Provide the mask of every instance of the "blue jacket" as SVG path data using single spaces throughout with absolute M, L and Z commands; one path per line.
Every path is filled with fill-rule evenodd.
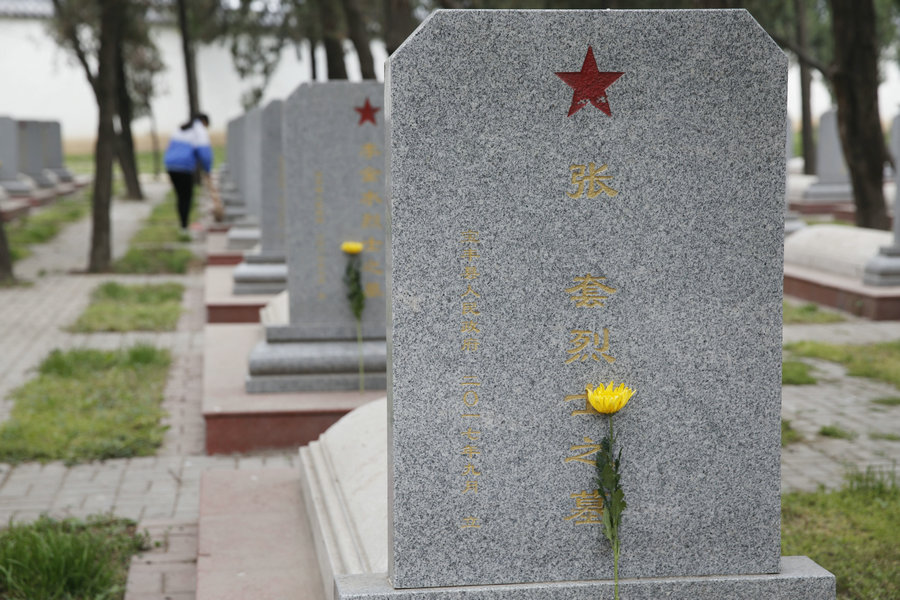
M 164 160 L 167 171 L 188 172 L 194 172 L 198 162 L 205 172 L 210 172 L 212 165 L 212 152 L 208 133 L 201 120 L 195 119 L 190 128 L 183 130 L 179 128 L 172 136 L 165 154 Z

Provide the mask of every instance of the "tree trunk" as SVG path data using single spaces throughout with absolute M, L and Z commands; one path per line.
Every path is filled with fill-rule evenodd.
M 116 109 L 119 119 L 119 128 L 116 153 L 126 187 L 126 194 L 129 199 L 139 200 L 144 199 L 138 175 L 131 124 L 133 117 L 132 101 L 127 88 L 123 44 L 120 36 L 116 46 Z
M 0 219 L 0 284 L 14 280 L 13 264 L 7 236 L 6 235 L 4 225 Z
M 418 23 L 413 16 L 409 0 L 384 0 L 385 4 L 385 39 L 386 49 L 389 55 L 393 53 L 417 27 Z
M 338 31 L 338 16 L 335 12 L 332 0 L 318 0 L 318 6 L 322 29 L 322 39 L 326 54 L 327 80 L 334 80 L 347 79 L 347 75 L 344 61 L 342 41 Z
M 811 175 L 816 174 L 816 148 L 813 133 L 811 102 L 811 84 L 812 74 L 809 66 L 804 60 L 798 60 L 799 65 L 801 89 L 801 116 L 802 150 L 804 161 L 804 174 Z M 808 39 L 806 25 L 806 13 L 804 0 L 794 0 L 794 6 L 797 42 L 799 47 L 808 53 Z
M 182 41 L 182 47 L 185 64 L 185 70 L 187 82 L 189 117 L 193 116 L 200 112 L 199 107 L 199 97 L 196 70 L 196 63 L 191 33 L 188 21 L 187 8 L 187 0 L 177 0 L 178 18 L 179 25 Z
M 878 53 L 876 29 L 876 17 L 873 0 L 832 0 L 832 30 L 834 39 L 835 67 L 833 82 L 837 105 L 838 126 L 844 155 L 850 174 L 856 208 L 856 225 L 863 227 L 890 229 L 883 193 L 883 168 L 887 158 L 878 110 Z
M 365 23 L 359 9 L 357 0 L 341 0 L 347 25 L 348 35 L 353 44 L 358 56 L 361 70 L 362 78 L 372 80 L 376 79 L 374 67 L 374 61 L 371 53 L 370 44 L 370 39 L 365 27 Z
M 111 247 L 110 209 L 112 190 L 112 171 L 115 136 L 113 122 L 116 100 L 116 49 L 121 28 L 119 0 L 100 0 L 100 26 L 97 76 L 98 130 L 95 152 L 95 171 L 92 204 L 92 234 L 88 270 L 92 272 L 104 272 L 110 270 L 112 254 Z
M 161 173 L 161 157 L 157 125 L 154 114 L 151 107 L 149 111 L 149 116 L 151 123 L 151 138 L 153 162 L 153 170 L 154 178 L 158 179 Z

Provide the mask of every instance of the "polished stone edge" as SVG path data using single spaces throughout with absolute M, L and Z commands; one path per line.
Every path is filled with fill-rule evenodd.
M 852 188 L 850 183 L 824 183 L 816 182 L 811 185 L 804 191 L 802 195 L 804 202 L 832 202 L 840 200 L 847 201 L 852 201 L 853 195 Z
M 334 589 L 333 582 L 335 573 L 334 558 L 338 556 L 338 537 L 335 532 L 335 527 L 329 516 L 328 506 L 340 505 L 340 497 L 335 491 L 335 482 L 330 480 L 327 474 L 327 468 L 322 469 L 321 442 L 315 441 L 299 449 L 300 474 L 301 490 L 307 517 L 313 536 L 313 540 L 326 600 L 333 600 Z
M 260 237 L 260 230 L 255 227 L 232 227 L 228 232 L 226 246 L 228 250 L 249 250 L 259 243 Z
M 249 263 L 245 261 L 237 265 L 233 272 L 234 285 L 233 290 L 236 295 L 257 294 L 275 294 L 285 290 L 287 286 L 287 265 L 274 263 Z
M 886 247 L 881 249 L 879 253 L 868 261 L 865 266 L 863 281 L 864 285 L 881 286 L 900 286 L 900 248 L 892 247 Z
M 356 342 L 317 341 L 313 342 L 275 343 L 261 342 L 254 347 L 249 356 L 248 371 L 245 388 L 248 393 L 272 393 L 296 391 L 331 391 L 359 389 L 359 348 Z M 363 365 L 365 376 L 365 390 L 386 390 L 386 342 L 382 341 L 364 341 L 362 345 Z
M 250 264 L 284 264 L 286 269 L 286 256 L 282 253 L 277 254 L 271 253 L 255 253 L 252 251 L 248 251 L 244 256 L 244 262 Z
M 620 594 L 629 600 L 657 600 L 662 597 L 671 600 L 718 600 L 725 598 L 732 600 L 831 600 L 835 598 L 835 577 L 806 556 L 791 556 L 781 558 L 781 572 L 777 574 L 627 579 L 620 581 Z M 336 575 L 334 598 L 342 600 L 389 600 L 395 598 L 428 598 L 434 600 L 592 600 L 613 597 L 613 580 L 427 588 L 409 589 L 394 589 L 386 575 L 382 574 Z
M 248 376 L 245 386 L 247 393 L 254 394 L 265 394 L 295 392 L 313 392 L 350 391 L 359 389 L 359 378 L 358 373 L 339 373 L 337 374 L 277 375 Z M 370 372 L 366 370 L 364 380 L 364 389 L 370 391 L 385 391 L 387 383 L 386 373 Z
M 357 337 L 355 323 L 336 322 L 305 323 L 284 325 L 273 325 L 266 328 L 266 340 L 271 343 L 299 342 L 310 341 L 355 341 Z M 363 338 L 367 340 L 385 340 L 385 333 L 386 329 L 384 323 L 367 323 L 364 320 L 362 328 Z

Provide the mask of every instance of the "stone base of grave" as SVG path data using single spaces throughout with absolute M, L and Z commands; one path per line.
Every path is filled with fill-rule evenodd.
M 0 220 L 7 222 L 26 216 L 31 208 L 31 204 L 26 200 L 18 198 L 6 198 L 5 195 L 0 198 Z
M 77 190 L 74 184 L 70 182 L 59 182 L 55 187 L 55 189 L 57 196 L 67 196 L 72 194 Z
M 889 320 L 900 319 L 900 285 L 870 285 L 865 282 L 867 264 L 881 253 L 881 249 L 892 245 L 893 235 L 889 232 L 831 225 L 816 225 L 802 229 L 785 240 L 784 294 L 830 306 L 873 320 Z
M 556 599 L 561 600 L 611 598 L 614 584 L 610 581 L 560 582 L 395 590 L 387 579 L 388 558 L 387 445 L 387 400 L 381 399 L 353 411 L 328 430 L 316 441 L 300 449 L 303 501 L 310 523 L 326 599 L 382 600 L 409 598 L 480 600 Z M 726 598 L 753 600 L 829 600 L 835 597 L 835 577 L 806 557 L 782 557 L 780 574 L 630 579 L 619 581 L 622 597 L 641 600 L 668 598 L 697 600 Z
M 268 302 L 272 298 L 272 294 L 250 294 L 236 295 L 233 290 L 234 280 L 233 273 L 235 268 L 228 266 L 207 266 L 204 272 L 204 299 L 206 310 L 206 319 L 208 323 L 260 323 L 260 317 L 259 312 Z
M 806 223 L 800 218 L 798 214 L 791 212 L 785 213 L 784 228 L 784 235 L 786 237 L 806 227 Z
M 271 393 L 301 391 L 344 391 L 359 390 L 359 363 L 360 349 L 356 341 L 299 341 L 281 342 L 261 341 L 250 353 L 246 390 L 250 393 Z M 382 391 L 386 390 L 386 342 L 382 340 L 363 340 L 362 347 L 365 390 Z
M 235 250 L 246 251 L 255 247 L 260 242 L 260 230 L 258 226 L 240 225 L 236 224 L 229 229 L 226 235 L 226 248 L 229 250 Z
M 319 600 L 324 599 L 312 538 L 304 512 L 297 469 L 268 468 L 234 471 L 209 471 L 202 476 L 200 487 L 196 596 L 197 600 L 249 599 L 258 600 L 282 600 L 292 598 Z
M 782 557 L 782 573 L 771 575 L 717 576 L 632 579 L 620 580 L 620 595 L 631 600 L 656 600 L 663 598 L 690 600 L 718 600 L 725 598 L 732 600 L 829 600 L 835 598 L 835 580 L 833 575 L 805 556 Z M 335 598 L 342 600 L 386 600 L 406 598 L 433 598 L 437 600 L 592 600 L 613 597 L 614 582 L 610 580 L 598 581 L 558 582 L 395 590 L 391 586 L 386 574 L 368 574 L 335 577 Z
M 44 188 L 33 188 L 28 195 L 28 200 L 32 206 L 39 207 L 47 205 L 53 202 L 57 199 L 57 194 L 55 188 L 46 189 Z
M 251 264 L 286 264 L 286 256 L 283 254 L 262 253 L 259 249 L 255 248 L 253 250 L 249 251 L 244 254 L 244 262 Z
M 900 286 L 900 247 L 896 246 L 889 246 L 880 248 L 879 253 L 868 261 L 865 267 L 865 271 L 863 282 L 868 285 L 877 286 Z
M 248 394 L 244 388 L 248 353 L 263 335 L 259 325 L 206 325 L 204 333 L 203 412 L 206 429 L 206 453 L 211 454 L 245 452 L 265 449 L 298 447 L 316 439 L 333 424 L 352 410 L 383 396 L 385 392 L 321 392 L 266 394 Z
M 244 205 L 229 205 L 225 204 L 224 221 L 231 223 L 241 222 L 247 218 L 248 212 Z
M 207 265 L 236 265 L 243 261 L 243 251 L 237 250 L 232 250 L 227 248 L 227 233 L 231 226 L 229 225 L 218 231 L 209 230 L 206 239 L 206 261 Z
M 250 262 L 248 254 L 243 262 L 237 265 L 233 272 L 234 285 L 233 289 L 234 295 L 259 294 L 275 294 L 285 290 L 287 286 L 287 266 L 284 262 L 278 263 Z
M 827 183 L 815 182 L 806 189 L 803 194 L 803 203 L 829 203 L 852 202 L 853 196 L 852 187 L 850 183 Z
M 85 187 L 91 184 L 93 180 L 93 176 L 88 174 L 84 174 L 80 175 L 74 175 L 74 180 L 73 182 L 78 189 Z
M 74 177 L 70 171 L 64 167 L 59 167 L 50 169 L 56 176 L 60 184 L 74 184 Z
M 25 197 L 30 196 L 34 189 L 31 185 L 26 182 L 17 180 L 4 180 L 0 182 L 0 186 L 8 195 L 18 197 Z

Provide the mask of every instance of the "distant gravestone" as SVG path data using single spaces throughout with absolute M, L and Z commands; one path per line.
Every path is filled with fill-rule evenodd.
M 817 150 L 816 169 L 817 180 L 804 193 L 803 197 L 805 202 L 848 202 L 852 200 L 852 188 L 838 133 L 836 109 L 832 108 L 821 115 L 819 120 Z
M 19 159 L 18 124 L 14 119 L 7 117 L 0 117 L 0 186 L 9 194 L 13 196 L 21 196 L 30 194 L 34 189 L 31 185 L 19 177 Z
M 260 247 L 258 252 L 247 253 L 243 262 L 236 267 L 234 273 L 234 292 L 240 294 L 276 293 L 285 289 L 287 284 L 287 267 L 285 257 L 285 229 L 284 164 L 282 148 L 283 101 L 276 100 L 269 103 L 262 112 L 261 123 L 260 206 Z
M 784 600 L 834 598 L 834 579 L 806 558 L 780 558 L 780 390 L 786 57 L 744 10 L 732 11 L 437 11 L 390 57 L 388 85 L 390 170 L 389 325 L 389 574 L 336 576 L 335 594 L 342 598 L 525 598 L 612 598 L 613 553 L 603 536 L 593 461 L 608 422 L 585 403 L 585 386 L 613 380 L 633 387 L 637 393 L 616 419 L 627 503 L 621 530 L 622 598 L 776 598 Z
M 58 180 L 55 174 L 48 170 L 47 158 L 45 150 L 45 141 L 46 131 L 45 122 L 30 120 L 18 121 L 19 168 L 21 172 L 31 178 L 39 188 L 54 188 Z
M 244 199 L 244 159 L 246 150 L 244 146 L 244 129 L 245 115 L 233 119 L 228 122 L 226 135 L 228 183 L 222 193 L 222 199 L 225 206 L 225 216 L 227 221 L 235 222 L 246 217 L 247 211 Z
M 785 206 L 784 233 L 785 237 L 805 227 L 805 223 L 797 213 L 790 211 L 787 195 L 785 193 Z M 786 161 L 788 168 L 793 155 L 793 147 L 794 133 L 791 120 L 788 116 L 786 119 Z
M 55 121 L 48 121 L 44 123 L 44 152 L 46 168 L 53 172 L 61 183 L 74 183 L 74 178 L 71 172 L 65 167 L 64 163 L 61 126 L 59 122 Z
M 328 82 L 301 85 L 285 102 L 283 135 L 287 213 L 286 250 L 288 267 L 289 325 L 266 327 L 266 340 L 252 351 L 247 389 L 252 392 L 300 390 L 353 390 L 359 386 L 356 322 L 350 308 L 343 278 L 348 258 L 341 250 L 342 241 L 358 241 L 364 245 L 359 261 L 366 303 L 361 323 L 366 389 L 385 389 L 385 383 L 384 134 L 383 83 Z
M 242 172 L 240 190 L 243 203 L 244 215 L 227 232 L 227 248 L 234 250 L 250 250 L 258 244 L 260 237 L 259 223 L 261 187 L 262 183 L 261 164 L 262 132 L 262 109 L 258 107 L 251 110 L 244 115 L 241 136 L 243 147 L 241 153 Z
M 867 262 L 863 278 L 863 282 L 868 285 L 885 286 L 900 286 L 900 215 L 897 210 L 900 206 L 900 170 L 894 168 L 894 176 L 895 186 L 893 202 L 893 243 L 880 249 L 878 253 Z M 894 118 L 890 132 L 890 150 L 896 164 L 900 167 L 900 123 L 900 114 Z

